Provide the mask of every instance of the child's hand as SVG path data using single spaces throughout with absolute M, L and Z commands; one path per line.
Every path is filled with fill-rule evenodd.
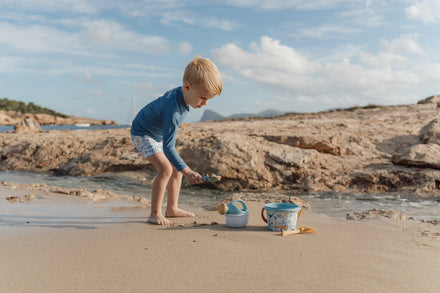
M 181 171 L 188 182 L 188 183 L 193 184 L 202 183 L 203 181 L 202 176 L 198 173 L 193 171 L 188 167 L 186 167 L 186 168 Z

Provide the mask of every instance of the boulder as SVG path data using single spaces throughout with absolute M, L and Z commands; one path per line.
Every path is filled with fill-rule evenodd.
M 26 119 L 14 125 L 14 132 L 17 133 L 33 133 L 41 131 L 41 128 L 39 122 L 31 118 L 26 118 Z
M 395 164 L 425 168 L 429 168 L 440 169 L 440 145 L 436 144 L 420 144 L 404 148 L 401 152 L 395 153 L 392 157 L 392 162 Z
M 423 142 L 427 144 L 440 144 L 440 119 L 436 118 L 437 119 L 434 119 L 420 130 L 419 136 L 422 141 Z
M 430 97 L 429 97 L 425 99 L 418 101 L 418 104 L 427 104 L 432 103 L 437 105 L 438 107 L 440 104 L 440 95 L 435 95 Z

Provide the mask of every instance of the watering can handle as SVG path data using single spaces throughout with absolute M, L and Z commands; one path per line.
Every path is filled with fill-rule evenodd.
M 233 200 L 235 201 L 231 201 L 230 204 L 240 203 L 241 204 L 243 209 L 246 210 L 247 210 L 247 206 L 246 206 L 245 202 L 244 202 L 241 200 Z
M 262 218 L 265 223 L 269 223 L 268 222 L 264 215 L 264 210 L 266 209 L 262 208 L 261 212 L 261 216 Z
M 262 208 L 261 212 L 261 216 L 264 222 L 267 223 L 268 223 L 267 219 L 266 218 L 264 215 L 264 210 L 266 209 Z M 298 217 L 297 215 L 298 218 L 301 216 L 303 208 L 302 210 L 302 207 L 298 213 Z

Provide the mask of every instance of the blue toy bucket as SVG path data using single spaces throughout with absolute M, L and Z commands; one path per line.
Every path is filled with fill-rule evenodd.
M 301 214 L 303 210 L 298 205 L 289 203 L 269 203 L 264 206 L 261 212 L 262 219 L 268 224 L 269 230 L 273 231 L 296 230 L 297 221 Z M 265 209 L 267 214 L 267 219 L 265 218 L 264 213 Z

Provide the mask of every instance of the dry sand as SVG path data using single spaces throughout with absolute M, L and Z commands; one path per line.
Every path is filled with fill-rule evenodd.
M 223 216 L 214 211 L 204 211 L 194 207 L 186 207 L 197 214 L 196 218 L 174 219 L 175 225 L 167 228 L 146 223 L 147 208 L 122 201 L 96 203 L 87 199 L 35 191 L 33 200 L 14 203 L 6 200 L 7 196 L 29 196 L 29 191 L 1 186 L 0 194 L 0 292 L 262 292 L 266 291 L 275 292 L 438 292 L 440 285 L 440 226 L 416 221 L 383 219 L 361 222 L 332 218 L 311 212 L 304 212 L 299 221 L 300 225 L 316 228 L 318 234 L 283 236 L 269 230 L 259 216 L 264 203 L 248 202 L 251 214 L 247 227 L 239 229 L 227 228 Z

